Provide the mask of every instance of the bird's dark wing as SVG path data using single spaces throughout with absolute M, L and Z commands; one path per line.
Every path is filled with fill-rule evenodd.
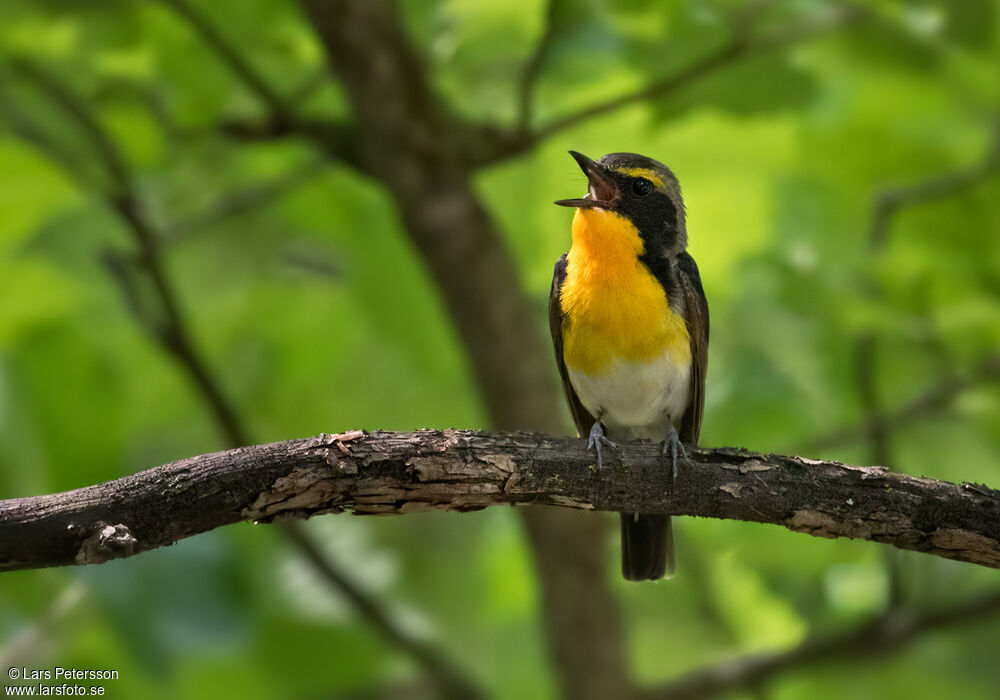
M 697 444 L 700 433 L 704 404 L 709 335 L 709 309 L 695 261 L 686 251 L 678 257 L 679 286 L 683 297 L 686 314 L 686 324 L 690 339 L 692 362 L 691 385 L 691 404 L 682 419 L 679 435 L 681 441 L 690 444 Z
M 584 408 L 572 386 L 569 379 L 563 357 L 563 348 L 562 327 L 564 319 L 560 303 L 560 296 L 561 288 L 566 276 L 567 259 L 565 254 L 556 262 L 549 303 L 549 317 L 550 327 L 557 363 L 563 386 L 579 435 L 584 436 L 588 435 L 595 421 L 594 417 Z

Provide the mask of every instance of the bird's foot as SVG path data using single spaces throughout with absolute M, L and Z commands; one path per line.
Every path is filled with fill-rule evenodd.
M 594 451 L 596 456 L 596 470 L 601 470 L 603 466 L 603 456 L 602 447 L 608 447 L 614 449 L 618 448 L 617 444 L 606 437 L 602 428 L 599 422 L 595 422 L 590 432 L 588 442 L 587 448 Z
M 661 458 L 665 460 L 669 458 L 669 463 L 671 470 L 672 481 L 676 482 L 678 475 L 678 470 L 679 456 L 686 462 L 688 458 L 683 444 L 680 440 L 677 431 L 675 427 L 671 426 L 671 432 L 668 438 L 662 443 L 661 452 Z

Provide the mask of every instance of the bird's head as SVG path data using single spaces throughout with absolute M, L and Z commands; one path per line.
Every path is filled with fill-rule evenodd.
M 569 151 L 588 178 L 588 192 L 583 198 L 558 200 L 555 204 L 582 209 L 600 209 L 612 212 L 630 220 L 643 239 L 647 250 L 657 250 L 668 254 L 682 252 L 687 244 L 684 208 L 679 183 L 671 170 L 661 163 L 645 156 L 632 153 L 610 153 L 595 161 L 575 151 Z

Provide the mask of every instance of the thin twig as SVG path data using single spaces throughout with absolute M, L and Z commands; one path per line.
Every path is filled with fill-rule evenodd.
M 330 77 L 327 70 L 324 68 L 314 72 L 301 81 L 301 83 L 292 90 L 288 98 L 288 103 L 297 108 L 307 102 L 324 87 L 329 83 Z
M 799 446 L 798 451 L 805 453 L 821 453 L 861 438 L 873 431 L 885 431 L 894 430 L 910 424 L 917 420 L 936 413 L 947 407 L 959 395 L 969 390 L 1000 379 L 1000 353 L 993 353 L 980 360 L 967 372 L 961 375 L 949 377 L 924 391 L 908 403 L 892 412 L 882 414 L 855 424 L 843 427 L 809 440 Z
M 178 142 L 183 138 L 185 130 L 174 120 L 167 101 L 159 88 L 155 87 L 141 87 L 138 93 L 138 98 L 148 112 L 150 116 L 156 123 L 168 143 Z
M 310 160 L 273 180 L 239 189 L 219 197 L 201 212 L 163 227 L 161 233 L 161 242 L 166 243 L 178 242 L 197 232 L 216 225 L 225 220 L 268 206 L 320 174 L 328 166 L 328 162 L 324 160 Z
M 748 23 L 756 19 L 756 13 L 743 18 L 744 22 L 735 26 L 730 39 L 715 50 L 678 71 L 635 91 L 602 101 L 555 119 L 532 133 L 526 143 L 519 147 L 519 151 L 525 150 L 539 141 L 546 139 L 559 132 L 596 117 L 605 115 L 637 103 L 665 97 L 708 75 L 749 55 L 779 48 L 804 41 L 840 28 L 860 18 L 863 14 L 855 5 L 839 4 L 827 15 L 802 21 L 754 38 Z
M 873 304 L 878 305 L 886 301 L 885 289 L 874 276 L 871 263 L 884 253 L 893 221 L 904 209 L 957 194 L 1000 171 L 1000 117 L 998 117 L 985 153 L 979 161 L 968 167 L 947 173 L 904 188 L 888 189 L 875 198 L 868 231 L 869 256 L 865 288 Z M 896 426 L 879 419 L 884 413 L 878 379 L 880 332 L 873 329 L 861 331 L 855 343 L 855 382 L 864 413 L 870 457 L 874 463 L 891 467 L 895 464 L 892 447 L 892 439 Z M 888 610 L 902 606 L 904 593 L 904 578 L 900 569 L 902 562 L 898 552 L 885 549 L 884 558 L 888 576 Z M 962 381 L 949 372 L 947 379 L 954 383 Z
M 275 119 L 288 116 L 288 110 L 280 97 L 248 62 L 241 51 L 235 48 L 229 41 L 201 12 L 185 0 L 160 0 L 190 25 L 195 32 L 218 54 L 221 59 L 247 86 L 261 101 Z
M 29 665 L 45 642 L 46 638 L 79 607 L 86 597 L 87 585 L 81 579 L 76 579 L 66 586 L 50 605 L 33 621 L 17 632 L 0 650 L 0 668 L 9 668 L 24 665 Z
M 517 97 L 517 121 L 518 129 L 525 132 L 529 130 L 532 117 L 533 100 L 532 96 L 534 88 L 545 62 L 556 35 L 556 22 L 559 9 L 559 0 L 547 0 L 544 14 L 542 31 L 539 39 L 532 54 L 525 64 L 518 82 Z
M 92 186 L 84 171 L 84 167 L 71 152 L 53 139 L 27 114 L 12 100 L 4 92 L 0 83 L 0 111 L 3 115 L 5 123 L 14 135 L 43 152 L 68 175 L 82 186 Z
M 470 679 L 441 654 L 439 650 L 425 641 L 411 635 L 392 619 L 385 609 L 363 590 L 341 569 L 332 565 L 329 559 L 305 529 L 287 521 L 279 524 L 282 530 L 329 583 L 343 594 L 374 628 L 394 646 L 404 651 L 424 668 L 432 670 L 431 677 L 438 681 L 446 697 L 471 699 L 482 697 L 482 693 L 477 689 Z
M 892 427 L 877 419 L 884 414 L 881 396 L 878 385 L 878 339 L 873 333 L 863 333 L 856 339 L 854 351 L 855 363 L 855 384 L 863 409 L 863 422 L 867 429 L 867 438 L 870 450 L 869 460 L 874 464 L 890 467 L 894 467 L 894 462 L 890 457 L 889 433 Z
M 114 196 L 121 196 L 132 189 L 131 177 L 125 160 L 119 151 L 109 133 L 97 122 L 88 106 L 49 72 L 29 61 L 22 59 L 14 59 L 9 63 L 15 72 L 30 82 L 68 118 L 72 121 L 88 142 L 101 163 L 111 177 Z
M 321 144 L 323 151 L 328 158 L 341 160 L 356 167 L 360 164 L 356 148 L 356 135 L 353 127 L 335 119 L 323 118 L 299 118 L 292 107 L 306 99 L 323 84 L 326 72 L 318 72 L 308 77 L 293 92 L 287 101 L 271 88 L 240 52 L 204 15 L 186 0 L 159 0 L 172 9 L 191 26 L 263 103 L 269 112 L 262 120 L 225 120 L 214 128 L 214 132 L 245 140 L 269 140 L 291 136 L 305 136 Z
M 935 631 L 983 621 L 1000 613 L 1000 592 L 994 592 L 934 610 L 920 611 L 890 610 L 868 622 L 840 633 L 811 637 L 789 651 L 752 654 L 693 671 L 663 685 L 638 693 L 639 700 L 698 700 L 715 697 L 723 693 L 756 688 L 779 675 L 827 662 L 850 660 L 855 663 L 872 661 L 901 651 Z
M 878 251 L 887 244 L 892 221 L 898 212 L 903 209 L 933 202 L 963 192 L 1000 173 L 1000 115 L 994 121 L 992 134 L 985 153 L 978 161 L 970 165 L 936 177 L 910 185 L 896 188 L 888 188 L 877 197 L 874 211 L 868 233 L 868 239 L 871 250 Z
M 359 130 L 349 123 L 331 118 L 298 117 L 293 123 L 288 117 L 280 119 L 271 118 L 250 120 L 240 119 L 225 119 L 204 129 L 195 130 L 197 135 L 219 134 L 235 140 L 251 142 L 276 140 L 290 138 L 304 138 L 319 146 L 319 150 L 329 159 L 343 162 L 362 172 L 366 172 L 365 164 L 359 150 Z
M 282 252 L 279 258 L 288 268 L 330 281 L 335 281 L 341 279 L 343 275 L 343 269 L 338 263 L 327 256 L 321 256 L 312 251 L 293 248 Z
M 870 333 L 861 336 L 856 344 L 857 383 L 866 414 L 861 423 L 839 429 L 805 442 L 800 449 L 810 453 L 821 452 L 866 435 L 871 441 L 875 463 L 884 464 L 889 461 L 888 434 L 913 421 L 946 408 L 957 395 L 969 389 L 1000 378 L 1000 353 L 986 356 L 964 377 L 950 368 L 944 379 L 918 396 L 905 406 L 887 415 L 876 395 L 875 378 L 877 374 L 875 368 L 862 366 L 873 361 L 876 339 Z M 997 116 L 984 155 L 975 163 L 906 187 L 887 189 L 875 197 L 867 237 L 870 253 L 879 256 L 885 249 L 893 220 L 903 209 L 924 204 L 963 192 L 1000 172 L 1000 116 Z M 867 285 L 870 294 L 880 297 L 884 294 L 872 280 Z
M 112 178 L 112 190 L 101 195 L 111 209 L 116 211 L 135 241 L 139 254 L 139 261 L 149 275 L 161 307 L 160 322 L 154 328 L 158 340 L 186 370 L 213 413 L 228 443 L 233 446 L 247 443 L 247 437 L 233 409 L 192 340 L 187 322 L 158 250 L 159 235 L 146 214 L 125 157 L 118 148 L 112 136 L 97 120 L 87 105 L 70 89 L 50 73 L 27 61 L 17 61 L 15 67 L 19 73 L 34 84 L 69 119 L 79 128 Z

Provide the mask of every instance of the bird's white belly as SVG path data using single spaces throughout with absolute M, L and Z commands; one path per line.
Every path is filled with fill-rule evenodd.
M 690 363 L 679 366 L 671 353 L 666 353 L 646 363 L 636 363 L 616 358 L 598 375 L 589 374 L 567 366 L 570 381 L 584 407 L 604 425 L 610 438 L 663 440 L 670 434 L 670 425 L 678 422 L 689 404 L 690 396 Z

